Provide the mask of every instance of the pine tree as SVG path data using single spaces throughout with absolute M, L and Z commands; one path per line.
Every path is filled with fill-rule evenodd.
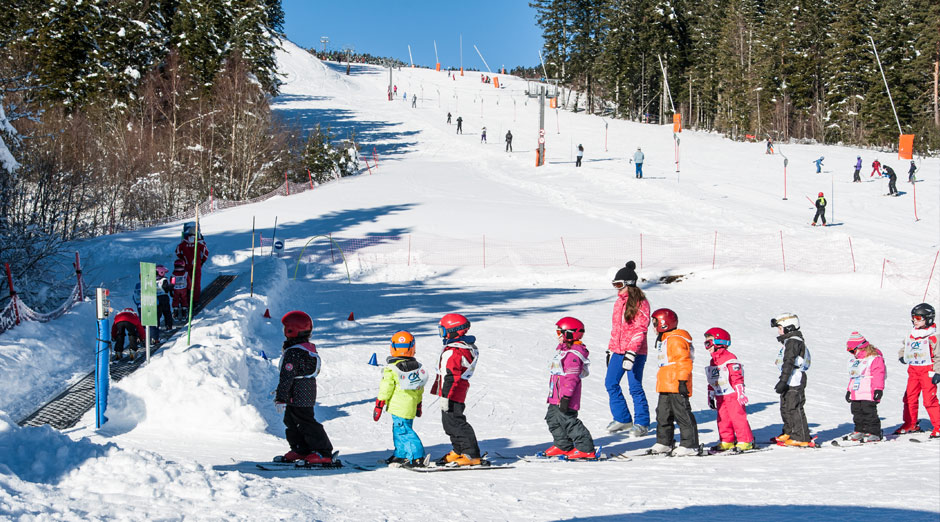
M 841 0 L 835 9 L 836 15 L 831 27 L 832 47 L 831 59 L 826 67 L 828 79 L 827 103 L 830 109 L 827 119 L 826 135 L 827 141 L 832 141 L 856 144 L 863 142 L 866 130 L 860 115 L 861 110 L 866 100 L 865 96 L 871 83 L 879 81 L 880 78 L 868 38 L 869 30 L 873 16 L 874 4 L 873 0 Z

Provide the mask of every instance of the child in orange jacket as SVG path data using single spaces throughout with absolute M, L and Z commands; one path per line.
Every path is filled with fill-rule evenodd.
M 674 456 L 696 455 L 700 451 L 696 418 L 692 412 L 689 399 L 692 393 L 692 349 L 690 333 L 677 328 L 678 320 L 677 314 L 669 309 L 663 308 L 651 313 L 652 321 L 658 334 L 655 345 L 659 366 L 657 377 L 656 391 L 660 394 L 656 411 L 657 417 L 657 442 L 648 452 L 655 454 L 670 454 Z M 680 434 L 680 447 L 673 449 L 675 424 L 679 424 Z

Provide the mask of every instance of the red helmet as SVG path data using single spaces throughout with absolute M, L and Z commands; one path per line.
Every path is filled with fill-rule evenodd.
M 675 329 L 678 323 L 678 317 L 676 313 L 670 309 L 666 308 L 656 309 L 651 315 L 654 323 L 654 326 L 657 332 L 666 332 Z
M 823 192 L 819 192 L 818 195 L 818 197 L 824 197 L 824 193 Z
M 174 267 L 177 268 L 185 268 L 185 261 L 182 259 L 176 259 L 174 262 Z
M 464 316 L 460 314 L 452 313 L 442 317 L 439 323 L 439 333 L 442 338 L 454 338 L 462 336 L 466 334 L 470 327 L 470 321 Z
M 730 346 L 731 342 L 730 334 L 724 329 L 715 327 L 706 331 L 704 335 L 706 338 L 711 337 L 714 339 L 706 339 L 705 344 L 706 347 L 711 347 L 713 346 L 717 348 L 726 347 Z
M 287 313 L 283 316 L 281 321 L 284 326 L 284 335 L 288 338 L 303 337 L 301 336 L 309 335 L 313 327 L 313 322 L 309 315 L 304 312 L 295 310 Z
M 169 271 L 164 265 L 160 264 L 155 266 L 156 274 L 160 277 L 162 277 L 166 275 Z
M 566 342 L 571 342 L 579 340 L 583 337 L 585 330 L 583 322 L 573 317 L 564 317 L 556 323 L 558 335 L 563 335 Z

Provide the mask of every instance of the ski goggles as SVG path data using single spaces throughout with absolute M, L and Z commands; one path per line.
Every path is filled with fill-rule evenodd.
M 923 316 L 919 315 L 912 315 L 911 317 L 912 321 L 922 321 L 926 319 Z
M 706 349 L 730 346 L 730 341 L 719 339 L 709 338 L 704 341 L 704 346 Z
M 626 280 L 613 280 L 612 282 L 612 286 L 616 289 L 621 289 L 628 285 Z

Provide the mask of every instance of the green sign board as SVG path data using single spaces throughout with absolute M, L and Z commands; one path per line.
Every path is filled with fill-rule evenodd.
M 140 262 L 141 304 L 141 324 L 144 326 L 157 326 L 156 272 L 154 263 Z

